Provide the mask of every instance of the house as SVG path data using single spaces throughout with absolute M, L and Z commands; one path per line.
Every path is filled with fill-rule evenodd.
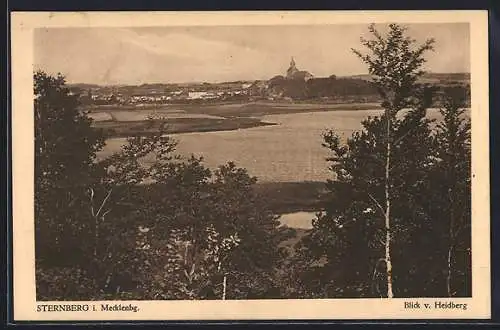
M 201 99 L 205 97 L 208 93 L 209 92 L 201 91 L 191 91 L 193 92 L 188 92 L 188 99 Z

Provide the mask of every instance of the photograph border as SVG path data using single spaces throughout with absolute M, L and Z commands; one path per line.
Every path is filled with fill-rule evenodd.
M 32 29 L 38 27 L 68 27 L 70 22 L 71 26 L 154 26 L 164 26 L 167 21 L 169 25 L 185 26 L 189 22 L 199 25 L 240 25 L 273 24 L 324 24 L 333 19 L 337 25 L 354 19 L 369 23 L 397 22 L 401 23 L 440 22 L 469 22 L 471 27 L 471 77 L 472 107 L 477 108 L 479 113 L 471 113 L 472 120 L 473 196 L 472 224 L 473 286 L 473 298 L 452 298 L 454 302 L 468 302 L 472 308 L 467 311 L 430 312 L 406 311 L 401 308 L 402 302 L 410 300 L 406 298 L 396 298 L 391 301 L 378 299 L 344 299 L 224 301 L 141 301 L 127 302 L 140 306 L 141 311 L 133 315 L 122 312 L 72 313 L 57 313 L 57 320 L 155 320 L 229 320 L 250 319 L 254 320 L 287 319 L 366 319 L 486 319 L 491 316 L 490 259 L 489 171 L 488 52 L 488 23 L 486 11 L 444 11 L 438 12 L 414 11 L 410 17 L 404 12 L 395 11 L 390 13 L 377 11 L 349 12 L 200 12 L 180 13 L 146 12 L 38 13 L 12 13 L 11 19 L 12 75 L 12 174 L 13 206 L 14 320 L 54 320 L 55 313 L 36 313 L 34 297 L 34 261 L 33 202 L 27 202 L 28 196 L 33 197 L 33 140 L 33 120 L 32 111 L 25 111 L 33 108 L 32 70 L 33 54 L 29 47 L 32 42 Z M 434 302 L 437 298 L 416 298 L 423 302 Z M 448 301 L 445 297 L 439 301 Z M 339 303 L 343 305 L 339 311 Z

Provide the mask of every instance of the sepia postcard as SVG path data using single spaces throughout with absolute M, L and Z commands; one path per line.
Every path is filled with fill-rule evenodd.
M 490 319 L 490 277 L 488 27 L 487 11 L 250 11 L 246 12 L 13 12 L 11 16 L 13 237 L 13 307 L 14 321 L 247 320 L 307 320 Z

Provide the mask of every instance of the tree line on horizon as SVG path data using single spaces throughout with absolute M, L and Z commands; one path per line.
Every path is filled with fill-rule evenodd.
M 331 152 L 327 162 L 331 173 L 323 207 L 313 220 L 313 226 L 291 249 L 284 246 L 294 233 L 280 225 L 279 216 L 270 210 L 266 200 L 253 189 L 258 180 L 232 161 L 210 170 L 199 157 L 177 155 L 175 140 L 164 134 L 165 122 L 155 134 L 129 137 L 121 150 L 101 161 L 96 161 L 96 154 L 105 144 L 105 134 L 91 126 L 92 121 L 79 107 L 79 98 L 71 93 L 62 75 L 51 76 L 41 71 L 34 72 L 35 158 L 35 238 L 37 300 L 269 299 L 285 298 L 440 297 L 471 297 L 471 167 L 470 121 L 464 118 L 468 97 L 462 88 L 451 87 L 437 94 L 435 87 L 419 83 L 426 54 L 433 49 L 434 39 L 418 44 L 406 35 L 406 27 L 391 23 L 385 36 L 369 25 L 370 39 L 362 39 L 363 51 L 354 49 L 353 53 L 366 64 L 373 80 L 370 84 L 378 93 L 385 113 L 364 119 L 361 128 L 344 143 L 333 129 L 323 134 L 323 146 Z M 441 105 L 442 121 L 434 122 L 426 117 L 426 111 L 437 97 Z M 146 155 L 153 155 L 155 161 L 146 166 L 141 161 Z M 410 109 L 404 117 L 397 116 L 402 109 Z
M 191 100 L 175 98 L 167 102 L 174 103 L 213 103 L 219 101 L 227 101 L 242 102 L 250 100 L 269 99 L 289 99 L 297 101 L 307 101 L 364 102 L 377 102 L 381 100 L 376 88 L 371 82 L 370 75 L 363 75 L 339 77 L 333 74 L 328 77 L 316 77 L 306 80 L 301 78 L 295 79 L 288 79 L 281 75 L 277 75 L 266 81 L 255 81 L 249 86 L 246 94 L 230 96 L 225 96 L 219 99 L 209 100 Z M 229 92 L 233 90 L 240 90 L 245 81 L 235 81 L 237 82 L 178 84 L 153 83 L 136 86 L 103 86 L 87 84 L 73 84 L 69 86 L 72 91 L 81 95 L 82 105 L 104 105 L 121 104 L 116 95 L 123 95 L 127 96 L 136 95 L 148 96 L 183 91 L 211 91 L 215 90 Z M 448 89 L 453 88 L 459 90 L 466 95 L 470 95 L 470 75 L 462 73 L 439 74 L 425 73 L 419 77 L 419 82 L 436 88 L 435 94 L 443 95 Z M 436 97 L 432 106 L 443 106 L 441 98 Z M 108 97 L 92 100 L 93 89 L 97 95 L 105 95 Z M 465 102 L 470 106 L 470 99 Z
M 375 84 L 368 79 L 364 79 L 359 77 L 337 77 L 334 75 L 324 78 L 313 78 L 308 80 L 296 79 L 287 79 L 282 76 L 276 76 L 269 80 L 267 90 L 263 93 L 287 98 L 295 100 L 328 100 L 364 102 L 379 102 L 383 100 L 380 95 Z M 448 80 L 432 81 L 433 80 L 422 83 L 435 89 L 434 93 L 442 96 L 451 88 L 455 89 L 459 93 L 466 95 L 470 95 L 470 84 L 459 81 Z M 442 106 L 444 105 L 440 97 L 434 98 L 432 106 Z M 466 105 L 470 104 L 470 100 L 465 99 Z

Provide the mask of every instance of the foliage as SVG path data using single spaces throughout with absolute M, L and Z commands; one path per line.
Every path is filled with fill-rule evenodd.
M 377 94 L 376 89 L 367 81 L 361 79 L 345 78 L 338 78 L 334 77 L 324 78 L 314 78 L 307 81 L 306 88 L 307 98 L 337 97 L 360 96 L 372 96 Z
M 36 248 L 38 260 L 50 262 L 51 256 L 57 255 L 60 262 L 70 261 L 74 254 L 80 255 L 85 253 L 86 245 L 65 249 L 66 244 L 82 233 L 89 230 L 85 220 L 76 222 L 75 218 L 86 214 L 84 202 L 85 197 L 82 193 L 85 189 L 86 185 L 90 184 L 99 173 L 99 168 L 95 163 L 96 152 L 100 150 L 105 143 L 102 134 L 91 127 L 91 121 L 79 107 L 78 96 L 71 93 L 65 84 L 65 78 L 61 75 L 54 77 L 50 76 L 43 72 L 39 71 L 34 73 L 35 152 L 35 194 Z M 61 232 L 57 237 L 52 236 L 55 231 Z
M 440 260 L 440 267 L 445 269 L 447 296 L 466 296 L 471 294 L 471 280 L 470 276 L 471 268 L 471 229 L 470 225 L 471 215 L 471 150 L 470 119 L 466 119 L 465 110 L 467 96 L 460 88 L 449 88 L 443 98 L 444 107 L 439 110 L 444 119 L 437 124 L 434 142 L 435 165 L 429 175 L 429 188 L 432 202 L 427 205 L 429 211 L 436 219 L 440 219 L 439 238 L 434 241 L 434 249 L 440 253 L 435 258 Z
M 79 182 L 87 182 L 92 176 L 96 152 L 100 150 L 104 144 L 103 136 L 91 127 L 91 120 L 79 107 L 78 95 L 73 95 L 65 84 L 65 78 L 61 75 L 54 77 L 50 76 L 43 72 L 39 71 L 34 74 L 34 91 L 35 97 L 34 101 L 35 123 L 35 170 L 36 186 L 41 190 L 59 186 L 72 185 Z
M 268 85 L 273 94 L 295 98 L 322 97 L 356 91 L 363 95 L 378 91 L 385 111 L 383 115 L 363 120 L 362 129 L 344 141 L 332 130 L 325 132 L 323 145 L 331 152 L 328 160 L 332 177 L 326 183 L 326 194 L 316 200 L 324 206 L 313 221 L 313 229 L 308 231 L 279 226 L 278 216 L 268 208 L 274 202 L 261 196 L 266 192 L 255 189 L 257 179 L 231 161 L 210 170 L 198 156 L 182 157 L 176 154 L 177 141 L 165 134 L 167 122 L 161 118 L 151 119 L 146 134 L 128 137 L 122 149 L 99 163 L 94 157 L 104 144 L 104 137 L 80 107 L 78 95 L 73 95 L 67 87 L 63 76 L 52 77 L 43 72 L 35 72 L 35 194 L 37 298 L 41 300 L 170 299 L 238 299 L 386 297 L 393 282 L 396 297 L 453 296 L 470 296 L 470 188 L 470 122 L 464 119 L 468 96 L 460 86 L 450 86 L 442 90 L 436 103 L 435 88 L 417 83 L 423 73 L 424 53 L 432 49 L 433 39 L 418 45 L 406 35 L 406 28 L 390 23 L 387 36 L 380 34 L 373 25 L 368 28 L 374 39 L 361 39 L 369 54 L 353 51 L 368 66 L 372 82 L 332 77 L 305 81 L 289 80 L 277 75 Z M 432 104 L 440 104 L 443 121 L 434 122 L 426 118 L 426 109 Z M 301 194 L 292 192 L 289 203 L 303 198 Z
M 174 154 L 177 142 L 164 134 L 164 121 L 156 134 L 130 137 L 120 151 L 99 163 L 95 163 L 94 158 L 102 143 L 85 114 L 66 104 L 63 108 L 72 111 L 74 122 L 87 128 L 87 150 L 72 150 L 78 153 L 73 170 L 81 169 L 79 177 L 69 180 L 64 172 L 55 172 L 44 179 L 52 188 L 37 192 L 37 197 L 46 203 L 37 209 L 37 282 L 39 299 L 86 299 L 93 297 L 112 299 L 222 299 L 221 283 L 225 277 L 227 299 L 239 299 L 251 296 L 260 297 L 270 290 L 275 282 L 255 279 L 269 277 L 281 255 L 274 238 L 279 222 L 259 199 L 253 187 L 257 179 L 248 175 L 247 171 L 230 162 L 212 171 L 204 166 L 202 158 L 190 157 L 186 159 Z M 46 84 L 44 92 L 55 105 L 40 102 L 38 108 L 52 110 L 60 102 L 66 101 L 76 107 L 77 103 L 64 87 L 64 78 L 54 78 L 40 72 L 35 76 L 36 86 Z M 74 140 L 68 140 L 56 139 L 55 148 L 40 150 L 40 156 L 49 169 L 58 159 L 52 152 L 69 149 Z M 50 140 L 53 134 L 52 125 L 40 130 L 37 139 Z M 40 118 L 45 125 L 47 112 L 39 111 Z M 153 159 L 147 166 L 145 158 Z M 64 115 L 60 120 L 69 120 Z
M 331 150 L 333 156 L 329 158 L 334 179 L 329 181 L 327 185 L 331 197 L 325 207 L 325 212 L 318 215 L 313 223 L 314 229 L 303 241 L 302 257 L 315 263 L 323 261 L 323 265 L 316 266 L 325 269 L 316 273 L 322 286 L 334 285 L 339 292 L 328 293 L 341 296 L 345 294 L 355 295 L 378 296 L 383 295 L 383 276 L 384 264 L 380 259 L 383 254 L 384 226 L 383 220 L 384 209 L 380 201 L 384 199 L 384 158 L 385 123 L 383 117 L 369 118 L 363 122 L 363 130 L 354 134 L 346 144 L 342 144 L 339 137 L 331 130 L 324 135 L 325 147 Z M 429 122 L 421 111 L 412 110 L 403 118 L 394 120 L 394 140 L 398 142 L 393 150 L 392 186 L 393 192 L 394 241 L 393 260 L 401 259 L 395 272 L 397 287 L 412 288 L 425 284 L 422 279 L 415 278 L 409 286 L 404 277 L 410 267 L 415 265 L 409 256 L 416 250 L 408 251 L 404 246 L 415 239 L 419 240 L 425 238 L 415 235 L 415 226 L 420 226 L 429 221 L 423 210 L 420 199 L 425 196 L 426 170 L 431 157 L 428 145 L 431 141 Z M 418 240 L 417 246 L 421 247 L 426 243 Z M 358 289 L 349 292 L 349 287 Z M 405 292 L 397 292 L 404 296 Z
M 81 300 L 85 301 L 92 300 L 97 300 L 105 295 L 99 293 L 98 286 L 86 272 L 80 268 L 76 267 L 51 267 L 49 268 L 37 267 L 36 273 L 37 281 L 37 296 L 43 300 Z
M 382 106 L 386 109 L 390 110 L 390 114 L 394 115 L 400 110 L 406 107 L 411 106 L 418 78 L 425 74 L 421 67 L 425 62 L 424 53 L 433 49 L 434 39 L 428 39 L 421 45 L 416 45 L 416 40 L 406 35 L 407 28 L 396 24 L 389 24 L 389 30 L 385 37 L 376 29 L 374 24 L 371 24 L 368 29 L 374 39 L 369 39 L 361 38 L 361 43 L 369 50 L 370 54 L 364 54 L 354 48 L 353 51 L 363 62 L 367 64 L 373 83 L 383 100 Z
M 404 35 L 405 28 L 391 23 L 387 37 L 383 37 L 372 25 L 369 29 L 375 39 L 361 41 L 372 53 L 368 55 L 353 51 L 367 64 L 375 86 L 384 100 L 382 104 L 386 111 L 382 116 L 367 119 L 362 123 L 363 129 L 354 133 L 344 144 L 334 131 L 328 131 L 324 136 L 324 146 L 330 150 L 332 156 L 328 159 L 333 176 L 328 182 L 330 200 L 314 221 L 311 233 L 302 239 L 295 263 L 297 270 L 293 280 L 300 289 L 299 294 L 324 297 L 386 297 L 388 283 L 394 283 L 395 296 L 446 296 L 445 263 L 450 238 L 446 239 L 452 210 L 462 210 L 463 222 L 471 217 L 466 208 L 457 206 L 470 198 L 470 188 L 465 184 L 458 188 L 456 182 L 467 176 L 467 126 L 458 121 L 457 96 L 449 98 L 443 111 L 444 121 L 437 125 L 437 134 L 432 133 L 432 122 L 425 117 L 427 108 L 432 102 L 433 88 L 416 84 L 418 78 L 423 72 L 420 68 L 424 62 L 423 53 L 432 48 L 432 39 L 419 46 L 414 46 L 414 40 Z M 394 267 L 391 271 L 392 280 L 388 282 L 388 246 Z M 453 205 L 442 199 L 450 194 L 454 196 Z M 459 163 L 463 164 L 460 171 L 454 169 Z M 463 153 L 461 160 L 457 162 L 459 153 Z M 391 214 L 388 228 L 389 204 Z M 402 113 L 402 108 L 411 108 Z M 455 175 L 452 181 L 450 175 Z

